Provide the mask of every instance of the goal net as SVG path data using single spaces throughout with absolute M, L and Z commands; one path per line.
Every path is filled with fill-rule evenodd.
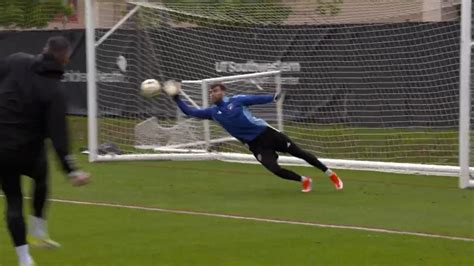
M 380 1 L 300 1 L 256 1 L 244 4 L 227 3 L 221 4 L 130 2 L 124 4 L 97 2 L 95 7 L 94 56 L 92 67 L 96 69 L 92 90 L 97 92 L 97 99 L 89 98 L 98 108 L 92 112 L 91 126 L 95 144 L 114 143 L 122 149 L 124 155 L 92 157 L 99 160 L 156 159 L 219 159 L 252 160 L 244 146 L 234 140 L 212 121 L 204 122 L 183 116 L 172 101 L 164 94 L 148 100 L 138 94 L 139 85 L 144 79 L 154 78 L 163 82 L 169 79 L 182 80 L 188 104 L 202 107 L 209 106 L 206 86 L 217 81 L 227 82 L 230 94 L 274 93 L 278 86 L 287 92 L 282 103 L 255 107 L 252 111 L 275 127 L 279 127 L 304 149 L 311 151 L 332 167 L 337 167 L 457 175 L 459 171 L 459 88 L 460 42 L 459 5 L 454 1 Z M 299 160 L 282 157 L 282 162 L 304 164 Z M 246 78 L 242 76 L 263 73 L 261 77 Z
M 134 135 L 136 148 L 148 149 L 157 152 L 203 153 L 212 152 L 221 153 L 225 152 L 229 153 L 246 150 L 234 137 L 228 135 L 221 127 L 206 120 L 202 121 L 185 117 L 175 104 L 171 104 L 167 110 L 161 109 L 163 113 L 171 114 L 170 118 L 160 120 L 155 116 L 136 125 Z M 249 95 L 268 94 L 272 95 L 281 90 L 280 83 L 280 71 L 271 71 L 258 73 L 204 79 L 200 80 L 181 80 L 182 97 L 191 107 L 198 108 L 210 106 L 208 92 L 211 85 L 218 83 L 223 84 L 227 89 L 226 93 L 228 97 L 239 95 Z M 252 114 L 265 120 L 270 124 L 282 130 L 283 124 L 283 113 L 281 101 L 275 104 L 257 105 L 251 107 Z M 161 108 L 167 108 L 163 104 Z

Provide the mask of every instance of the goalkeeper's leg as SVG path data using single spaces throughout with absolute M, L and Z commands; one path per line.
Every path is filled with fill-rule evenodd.
M 45 219 L 46 213 L 46 204 L 48 193 L 48 167 L 46 159 L 44 153 L 36 162 L 34 167 L 28 175 L 34 180 L 34 187 L 32 205 L 33 203 L 33 216 L 38 218 Z
M 42 155 L 35 161 L 27 175 L 31 177 L 34 181 L 34 187 L 32 205 L 33 203 L 33 213 L 29 217 L 29 231 L 28 241 L 31 246 L 43 248 L 55 248 L 60 247 L 60 244 L 50 238 L 48 233 L 46 217 L 46 213 L 48 190 L 48 166 L 45 152 L 42 152 Z
M 289 180 L 297 181 L 301 182 L 302 186 L 302 192 L 307 192 L 311 191 L 312 181 L 310 177 L 301 176 L 290 170 L 283 168 L 278 164 L 277 159 L 278 161 L 278 156 L 274 150 L 264 149 L 260 150 L 255 148 L 253 151 L 256 158 L 263 166 L 274 174 L 284 179 Z
M 288 142 L 286 152 L 292 155 L 293 156 L 304 160 L 311 165 L 326 173 L 326 172 L 331 171 L 328 167 L 321 162 L 317 157 L 310 153 L 302 149 L 296 144 L 288 138 Z
M 277 130 L 270 127 L 266 132 L 267 135 L 267 139 L 271 140 L 272 143 L 277 151 L 291 154 L 291 155 L 304 160 L 313 166 L 317 168 L 326 174 L 334 184 L 335 188 L 339 190 L 343 188 L 343 183 L 341 179 L 337 175 L 337 174 L 330 169 L 320 161 L 317 157 L 310 153 L 302 149 L 289 138 L 289 137 Z
M 26 242 L 26 233 L 25 224 L 23 216 L 23 199 L 21 185 L 20 172 L 6 169 L 3 166 L 2 173 L 0 173 L 0 181 L 6 200 L 6 217 L 8 229 L 12 238 L 18 258 L 19 264 L 22 265 L 35 265 L 29 252 L 29 248 Z
M 296 144 L 287 137 L 288 139 L 286 152 L 296 157 L 304 160 L 313 166 L 319 169 L 327 175 L 331 180 L 334 184 L 335 188 L 339 190 L 343 188 L 343 183 L 341 179 L 337 175 L 337 174 L 330 169 L 320 161 L 317 157 L 310 153 L 302 149 Z

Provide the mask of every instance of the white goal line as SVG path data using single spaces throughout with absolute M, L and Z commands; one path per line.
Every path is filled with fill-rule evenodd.
M 440 234 L 417 232 L 396 230 L 392 229 L 378 228 L 358 226 L 348 225 L 326 224 L 314 222 L 295 221 L 273 218 L 268 218 L 226 214 L 187 210 L 167 209 L 162 208 L 141 206 L 112 203 L 97 202 L 62 199 L 48 199 L 48 201 L 67 204 L 91 206 L 115 208 L 138 210 L 146 211 L 167 213 L 210 217 L 261 222 L 292 225 L 309 226 L 323 228 L 341 229 L 379 233 L 402 235 L 421 237 L 425 237 L 459 241 L 474 242 L 474 238 L 443 235 Z M 26 197 L 24 198 L 31 199 L 30 197 Z M 4 197 L 4 195 L 0 195 L 0 197 Z

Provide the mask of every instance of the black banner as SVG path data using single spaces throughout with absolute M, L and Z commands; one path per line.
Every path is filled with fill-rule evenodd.
M 181 28 L 163 27 L 150 30 L 119 30 L 97 48 L 97 62 L 99 85 L 99 103 L 101 114 L 142 118 L 152 115 L 164 115 L 160 110 L 165 106 L 171 108 L 171 103 L 162 98 L 152 102 L 137 95 L 139 83 L 146 78 L 189 80 L 281 69 L 284 89 L 288 92 L 284 105 L 285 120 L 317 124 L 342 123 L 347 126 L 364 127 L 456 127 L 458 119 L 459 75 L 459 24 L 455 22 L 416 23 L 408 22 L 393 24 L 354 24 L 263 27 L 253 28 L 238 27 L 220 28 Z M 63 83 L 68 96 L 70 114 L 86 114 L 86 86 L 85 39 L 83 31 L 62 31 L 74 44 L 74 53 Z M 0 32 L 0 56 L 19 51 L 38 53 L 47 38 L 58 32 Z
M 120 89 L 110 84 L 101 84 L 103 93 L 100 98 L 102 106 L 118 100 L 124 108 L 108 107 L 105 113 L 118 115 L 122 112 L 138 115 L 146 108 L 152 114 L 161 114 L 158 109 L 168 107 L 166 102 L 149 106 L 141 97 L 120 98 L 120 94 L 132 95 L 140 81 L 152 77 L 159 77 L 162 81 L 170 78 L 188 80 L 282 69 L 283 85 L 287 92 L 284 107 L 285 121 L 302 122 L 316 124 L 343 124 L 350 127 L 456 127 L 458 119 L 459 75 L 459 24 L 455 22 L 416 23 L 408 22 L 393 24 L 356 24 L 260 27 L 183 28 L 163 27 L 153 29 L 116 32 L 121 40 L 114 39 L 104 42 L 96 53 L 104 58 L 116 58 L 123 56 L 130 62 L 127 77 L 129 84 Z M 98 66 L 100 72 L 116 68 L 114 60 L 106 62 L 102 61 Z
M 73 51 L 70 64 L 66 67 L 66 73 L 62 83 L 68 103 L 68 114 L 83 115 L 87 114 L 87 97 L 86 74 L 85 32 L 82 30 L 71 30 L 67 31 L 17 31 L 7 32 L 9 31 L 0 32 L 0 57 L 4 57 L 17 52 L 24 52 L 34 54 L 40 54 L 48 38 L 52 36 L 61 35 L 67 38 L 71 41 L 73 47 Z

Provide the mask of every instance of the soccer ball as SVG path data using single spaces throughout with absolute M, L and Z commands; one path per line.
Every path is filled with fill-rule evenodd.
M 161 91 L 161 87 L 160 82 L 154 79 L 147 79 L 141 83 L 140 92 L 141 95 L 145 97 L 153 97 L 157 96 L 160 92 Z
M 181 88 L 181 83 L 178 82 L 173 80 L 169 80 L 164 83 L 163 89 L 167 95 L 173 97 L 180 94 Z

